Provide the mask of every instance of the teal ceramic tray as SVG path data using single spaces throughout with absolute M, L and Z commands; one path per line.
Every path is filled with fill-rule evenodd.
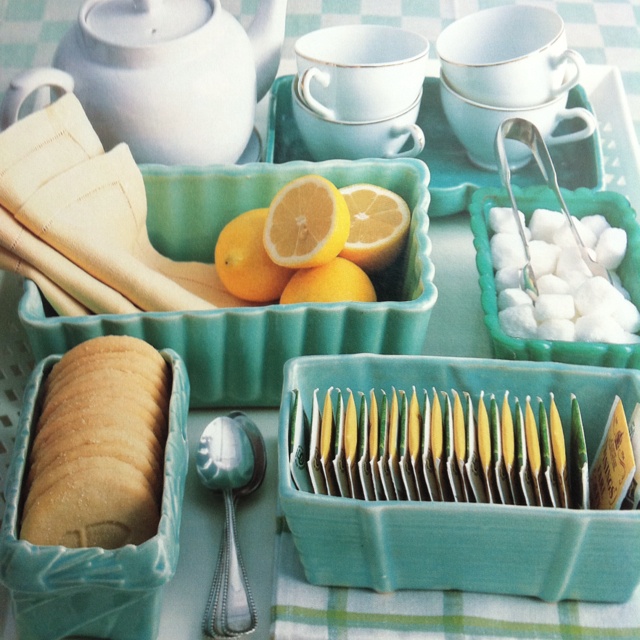
M 640 368 L 640 344 L 615 344 L 559 341 L 515 338 L 506 334 L 499 325 L 497 296 L 490 248 L 489 211 L 493 206 L 510 206 L 510 200 L 505 189 L 484 188 L 475 192 L 469 208 L 471 227 L 473 234 L 485 322 L 490 334 L 495 357 L 509 359 L 551 361 L 612 367 Z M 615 192 L 608 191 L 592 192 L 584 188 L 574 191 L 563 190 L 563 196 L 570 212 L 579 219 L 587 215 L 602 214 L 611 225 L 622 228 L 626 231 L 628 240 L 626 256 L 617 271 L 634 304 L 640 309 L 640 227 L 636 219 L 636 214 L 625 197 Z M 536 207 L 558 210 L 557 200 L 549 189 L 540 186 L 514 190 L 515 199 L 527 222 Z
M 455 137 L 446 119 L 441 104 L 438 78 L 426 77 L 423 88 L 423 96 L 418 122 L 425 133 L 426 141 L 425 149 L 418 157 L 428 165 L 431 174 L 430 189 L 432 198 L 430 212 L 432 218 L 457 213 L 465 210 L 473 193 L 477 188 L 501 185 L 498 173 L 479 169 L 468 161 L 465 151 Z M 282 163 L 294 160 L 311 160 L 310 156 L 305 147 L 292 114 L 291 84 L 294 76 L 289 75 L 278 78 L 272 87 L 265 155 L 266 162 Z M 552 147 L 550 151 L 557 171 L 559 184 L 568 189 L 583 187 L 596 190 L 603 187 L 603 170 L 599 132 L 590 138 L 579 142 Z M 514 184 L 521 186 L 540 184 L 541 178 L 535 163 L 530 163 L 526 168 L 514 173 L 512 180 Z M 592 110 L 583 88 L 579 86 L 571 90 L 568 101 L 568 107 L 584 107 Z M 570 131 L 571 123 L 565 123 L 566 128 L 557 131 Z
M 216 239 L 226 222 L 248 209 L 268 206 L 276 191 L 294 178 L 311 173 L 323 175 L 340 187 L 365 181 L 393 190 L 406 200 L 413 214 L 407 247 L 395 263 L 375 280 L 379 302 L 369 303 L 296 304 L 249 307 L 187 313 L 174 312 L 87 316 L 81 318 L 59 317 L 49 310 L 35 285 L 28 280 L 17 311 L 36 358 L 64 352 L 81 341 L 104 334 L 128 334 L 144 339 L 157 348 L 172 348 L 185 360 L 191 382 L 191 406 L 196 407 L 229 406 L 277 406 L 280 398 L 283 366 L 290 357 L 314 354 L 367 352 L 378 353 L 421 353 L 437 291 L 433 283 L 434 266 L 430 258 L 428 169 L 420 160 L 294 162 L 283 165 L 252 163 L 239 167 L 189 168 L 150 166 L 143 168 L 148 202 L 148 230 L 152 242 L 160 252 L 176 260 L 212 261 Z
M 299 390 L 307 416 L 311 415 L 311 398 L 316 387 L 322 399 L 330 386 L 368 394 L 371 388 L 384 389 L 388 395 L 395 389 L 427 388 L 467 390 L 476 404 L 481 391 L 502 397 L 507 389 L 512 397 L 546 397 L 553 390 L 566 437 L 569 424 L 570 393 L 575 393 L 580 405 L 589 457 L 594 455 L 603 432 L 614 395 L 618 394 L 629 412 L 640 399 L 640 372 L 627 369 L 610 369 L 564 364 L 421 356 L 397 357 L 360 354 L 351 356 L 297 358 L 286 365 L 279 425 L 279 499 L 308 581 L 314 584 L 371 588 L 382 593 L 402 589 L 437 589 L 534 596 L 549 601 L 571 599 L 620 603 L 629 599 L 640 580 L 640 514 L 636 511 L 602 511 L 471 503 L 394 501 L 376 502 L 314 494 L 294 488 L 289 469 L 289 415 L 294 388 Z
M 11 592 L 17 631 L 20 638 L 42 640 L 74 636 L 110 638 L 114 640 L 154 640 L 158 633 L 164 586 L 174 576 L 178 561 L 182 505 L 188 462 L 187 419 L 189 400 L 189 381 L 184 364 L 175 352 L 166 349 L 162 355 L 171 365 L 173 379 L 169 413 L 169 429 L 166 447 L 161 517 L 157 534 L 140 545 L 129 545 L 116 549 L 85 548 L 69 549 L 59 546 L 37 546 L 17 538 L 21 504 L 21 491 L 32 430 L 38 417 L 43 382 L 59 356 L 50 356 L 38 362 L 27 383 L 11 461 L 6 480 L 6 509 L 0 534 L 0 579 Z

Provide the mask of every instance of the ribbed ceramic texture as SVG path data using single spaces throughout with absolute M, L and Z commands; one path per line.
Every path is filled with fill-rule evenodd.
M 161 516 L 157 535 L 138 546 L 129 545 L 113 550 L 94 548 L 69 549 L 61 546 L 38 546 L 19 539 L 22 479 L 25 475 L 32 427 L 38 415 L 42 384 L 58 356 L 47 357 L 37 364 L 27 383 L 6 486 L 6 508 L 0 536 L 0 579 L 11 592 L 19 637 L 31 640 L 54 640 L 73 635 L 109 638 L 113 640 L 152 640 L 157 636 L 164 586 L 176 572 L 179 552 L 179 534 L 188 461 L 187 422 L 189 399 L 189 380 L 183 363 L 175 352 L 167 350 L 162 353 L 173 371 L 172 393 L 169 410 L 169 431 L 166 445 Z
M 36 358 L 66 351 L 79 342 L 102 334 L 127 334 L 142 338 L 159 349 L 171 347 L 184 359 L 191 379 L 191 406 L 277 406 L 281 394 L 283 365 L 291 356 L 364 352 L 414 355 L 422 351 L 430 316 L 437 297 L 428 231 L 429 173 L 425 164 L 415 159 L 367 161 L 294 162 L 281 165 L 251 164 L 240 167 L 180 168 L 149 166 L 143 168 L 148 200 L 148 225 L 150 237 L 159 251 L 174 259 L 212 262 L 216 239 L 226 222 L 248 209 L 268 206 L 275 193 L 290 180 L 311 173 L 323 175 L 340 187 L 365 181 L 391 189 L 405 199 L 413 213 L 407 249 L 385 273 L 376 280 L 380 302 L 276 305 L 186 313 L 172 312 L 66 318 L 48 314 L 36 286 L 28 281 L 18 311 Z
M 553 390 L 567 438 L 569 425 L 570 393 L 575 393 L 580 404 L 589 456 L 594 456 L 616 393 L 630 411 L 640 399 L 640 372 L 627 369 L 612 369 L 562 364 L 419 356 L 381 356 L 361 354 L 343 357 L 309 357 L 291 360 L 286 366 L 279 426 L 279 499 L 308 580 L 313 584 L 370 588 L 384 593 L 401 589 L 437 589 L 534 596 L 549 601 L 572 599 L 614 602 L 627 601 L 640 580 L 640 513 L 633 511 L 581 511 L 543 507 L 439 502 L 367 502 L 355 499 L 317 495 L 295 489 L 288 467 L 289 417 L 292 390 L 298 389 L 308 417 L 314 388 L 321 399 L 330 386 L 368 394 L 370 389 L 422 389 L 469 391 L 476 407 L 480 391 L 502 397 L 507 389 L 512 397 L 546 397 Z
M 491 336 L 494 353 L 497 358 L 560 362 L 615 367 L 640 368 L 640 345 L 553 341 L 548 340 L 515 338 L 506 334 L 499 325 L 497 297 L 490 245 L 490 233 L 488 219 L 490 209 L 495 206 L 511 206 L 506 190 L 500 189 L 481 189 L 474 194 L 469 210 L 474 242 L 485 321 Z M 626 231 L 628 240 L 626 256 L 617 271 L 635 306 L 640 307 L 640 231 L 635 212 L 625 197 L 615 192 L 595 192 L 585 189 L 573 191 L 562 190 L 563 196 L 571 214 L 578 218 L 588 215 L 602 214 L 611 225 L 622 228 Z M 514 195 L 519 208 L 528 222 L 535 207 L 559 210 L 555 196 L 545 187 L 529 187 L 522 189 L 514 189 Z

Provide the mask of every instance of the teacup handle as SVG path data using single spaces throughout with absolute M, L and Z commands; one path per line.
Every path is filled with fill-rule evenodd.
M 556 124 L 563 120 L 580 119 L 585 123 L 585 127 L 577 131 L 560 135 L 551 135 L 545 140 L 548 145 L 562 144 L 566 143 L 579 141 L 590 137 L 595 131 L 597 127 L 597 121 L 594 115 L 584 107 L 576 107 L 574 108 L 564 109 L 559 112 L 556 119 Z
M 384 157 L 389 158 L 416 157 L 421 153 L 425 145 L 425 138 L 424 133 L 420 127 L 416 124 L 411 124 L 411 125 L 393 130 L 394 135 L 402 135 L 408 131 L 413 142 L 413 144 L 411 148 L 405 151 L 394 153 L 385 154 Z
M 66 72 L 55 68 L 37 67 L 32 69 L 28 69 L 15 76 L 10 82 L 0 108 L 0 130 L 4 130 L 18 120 L 20 109 L 27 97 L 40 88 L 49 86 L 57 90 L 62 94 L 74 92 L 74 81 L 72 76 Z
M 580 78 L 585 68 L 585 61 L 581 54 L 576 51 L 568 48 L 556 61 L 556 68 L 565 62 L 572 63 L 568 66 L 572 66 L 573 72 L 563 83 L 560 87 L 553 92 L 553 96 L 558 96 L 568 91 L 578 84 Z
M 328 87 L 331 81 L 331 77 L 328 73 L 321 70 L 316 67 L 309 67 L 304 71 L 299 80 L 299 92 L 308 107 L 317 114 L 329 119 L 335 119 L 335 112 L 319 102 L 311 93 L 310 86 L 313 79 L 316 79 L 324 88 Z

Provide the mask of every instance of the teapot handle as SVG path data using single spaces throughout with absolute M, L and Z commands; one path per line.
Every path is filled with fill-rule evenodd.
M 72 76 L 66 72 L 55 68 L 39 67 L 23 71 L 12 79 L 6 92 L 0 108 L 0 131 L 4 130 L 19 119 L 20 109 L 27 97 L 40 88 L 50 86 L 61 94 L 74 92 L 74 81 Z

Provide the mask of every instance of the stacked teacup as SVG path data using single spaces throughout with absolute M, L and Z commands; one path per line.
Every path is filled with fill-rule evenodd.
M 548 145 L 564 144 L 587 138 L 596 130 L 597 122 L 592 113 L 581 107 L 567 109 L 568 93 L 579 81 L 585 63 L 578 53 L 568 48 L 563 20 L 558 13 L 540 6 L 504 5 L 473 13 L 452 23 L 442 31 L 436 42 L 436 48 L 441 67 L 440 86 L 443 110 L 455 135 L 464 147 L 471 162 L 483 168 L 496 169 L 494 142 L 499 123 L 509 118 L 524 118 L 536 125 Z M 506 149 L 510 167 L 516 169 L 527 164 L 531 158 L 530 150 L 519 142 L 510 140 Z M 579 129 L 563 134 L 553 134 L 561 121 L 580 120 Z
M 295 50 L 298 72 L 292 84 L 292 111 L 301 136 L 314 160 L 376 158 L 415 157 L 424 149 L 424 133 L 416 123 L 419 113 L 429 48 L 429 42 L 419 34 L 396 27 L 361 24 L 323 28 L 306 34 L 296 41 Z

